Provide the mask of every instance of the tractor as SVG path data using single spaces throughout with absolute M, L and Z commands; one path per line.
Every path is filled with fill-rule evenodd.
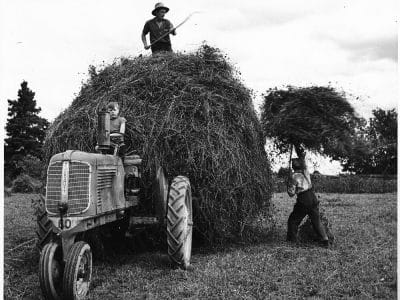
M 40 286 L 45 299 L 69 299 L 73 300 L 84 299 L 88 294 L 92 277 L 93 250 L 99 241 L 98 234 L 116 228 L 122 234 L 133 233 L 138 227 L 157 226 L 166 231 L 167 252 L 172 264 L 186 270 L 190 264 L 192 241 L 192 231 L 193 221 L 191 187 L 188 178 L 181 176 L 175 177 L 169 186 L 162 167 L 158 167 L 152 187 L 153 203 L 145 214 L 140 207 L 147 207 L 143 202 L 150 201 L 141 194 L 141 171 L 142 159 L 137 155 L 128 155 L 122 158 L 118 155 L 118 145 L 114 145 L 110 139 L 110 116 L 108 111 L 99 111 L 98 116 L 97 140 L 96 153 L 69 150 L 52 156 L 48 165 L 45 202 L 45 211 L 38 219 L 39 248 L 41 248 L 39 263 L 39 276 Z

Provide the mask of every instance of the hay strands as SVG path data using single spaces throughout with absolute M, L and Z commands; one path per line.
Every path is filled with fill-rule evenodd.
M 33 239 L 26 241 L 11 249 L 6 252 L 9 253 L 15 251 L 15 250 L 27 245 L 31 243 L 37 239 L 35 238 L 34 237 Z
M 251 222 L 261 209 L 268 208 L 271 195 L 271 174 L 268 157 L 265 152 L 262 135 L 262 129 L 251 100 L 251 93 L 241 82 L 235 69 L 217 49 L 204 45 L 195 53 L 168 53 L 155 56 L 126 59 L 116 62 L 93 74 L 69 108 L 54 121 L 46 136 L 44 151 L 47 160 L 56 153 L 71 149 L 92 152 L 96 143 L 96 120 L 92 117 L 110 101 L 119 102 L 121 109 L 121 116 L 127 120 L 125 139 L 128 153 L 134 151 L 143 158 L 143 182 L 152 182 L 157 164 L 162 165 L 169 180 L 178 175 L 184 175 L 189 178 L 193 191 L 196 230 L 208 241 L 235 240 L 241 229 L 240 224 Z M 151 185 L 146 185 L 143 190 L 144 198 L 151 196 Z

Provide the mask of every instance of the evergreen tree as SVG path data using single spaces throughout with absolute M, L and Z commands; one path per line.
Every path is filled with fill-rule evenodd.
M 36 105 L 36 100 L 34 100 L 35 93 L 28 88 L 28 83 L 24 80 L 21 84 L 21 88 L 18 92 L 18 100 L 8 100 L 8 117 L 6 128 L 7 137 L 5 140 L 5 174 L 12 178 L 18 175 L 20 171 L 18 167 L 18 163 L 29 154 L 30 155 L 42 159 L 42 146 L 45 136 L 45 132 L 49 125 L 48 121 L 38 115 L 42 109 Z

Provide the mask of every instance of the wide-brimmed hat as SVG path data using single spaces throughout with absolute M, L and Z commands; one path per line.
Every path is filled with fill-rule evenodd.
M 163 3 L 159 2 L 160 3 L 156 3 L 155 6 L 154 10 L 152 11 L 152 15 L 156 16 L 156 12 L 160 9 L 165 9 L 167 13 L 169 10 L 169 8 L 165 6 L 164 5 Z

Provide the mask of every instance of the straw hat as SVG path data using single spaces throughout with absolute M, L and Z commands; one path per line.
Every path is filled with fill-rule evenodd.
M 169 10 L 169 8 L 165 6 L 164 5 L 163 3 L 159 2 L 160 3 L 156 3 L 155 6 L 154 10 L 152 11 L 152 15 L 156 16 L 156 12 L 160 9 L 165 9 L 167 13 Z

